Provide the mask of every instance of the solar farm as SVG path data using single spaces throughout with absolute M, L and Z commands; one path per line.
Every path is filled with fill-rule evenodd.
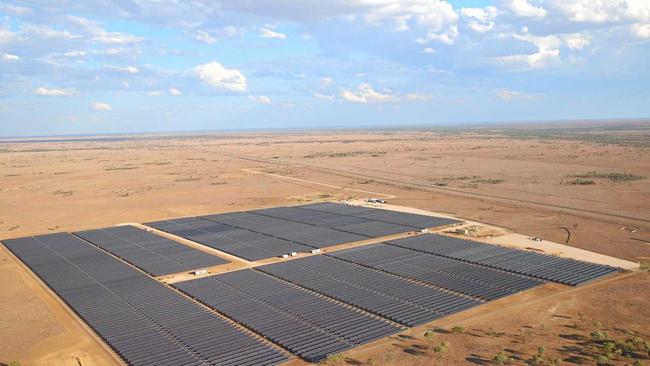
M 331 356 L 494 301 L 550 283 L 570 287 L 583 285 L 620 270 L 614 267 L 474 241 L 444 234 L 444 230 L 463 222 L 459 220 L 362 206 L 326 202 L 305 205 L 181 218 L 130 225 L 2 240 L 3 245 L 52 291 L 125 365 L 279 365 L 296 359 L 316 363 Z M 161 280 L 177 274 L 197 274 L 172 281 Z

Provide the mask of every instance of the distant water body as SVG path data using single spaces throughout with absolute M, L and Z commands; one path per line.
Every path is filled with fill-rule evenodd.
M 69 142 L 119 142 L 131 140 L 136 139 L 135 137 L 95 137 L 93 138 L 70 138 L 48 139 L 22 139 L 0 140 L 0 144 L 27 143 L 46 143 Z

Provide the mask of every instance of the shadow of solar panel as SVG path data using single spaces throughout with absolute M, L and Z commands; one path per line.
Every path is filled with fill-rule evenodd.
M 156 281 L 99 249 L 70 234 L 53 234 L 41 236 L 2 241 L 7 248 L 19 258 L 86 322 L 127 364 L 140 366 L 177 365 L 274 365 L 287 361 L 287 355 L 236 328 L 228 322 Z
M 503 297 L 540 285 L 543 281 L 498 270 L 484 267 L 457 260 L 440 257 L 399 247 L 383 244 L 374 244 L 335 252 L 327 255 L 340 259 L 377 269 L 403 277 L 412 279 L 456 292 L 486 300 L 493 300 Z
M 147 223 L 147 225 L 169 233 L 233 255 L 250 261 L 254 261 L 274 257 L 293 252 L 302 252 L 309 251 L 313 248 L 295 242 L 263 234 L 244 228 L 237 227 L 226 223 L 219 223 L 199 218 L 184 218 L 180 219 Z
M 210 277 L 180 283 L 173 285 L 192 297 L 244 325 L 310 362 L 317 362 L 334 353 L 401 331 L 401 329 L 382 320 L 370 316 L 253 270 L 242 270 Z
M 228 261 L 222 259 L 148 232 L 131 226 L 121 226 L 115 227 L 77 232 L 73 234 L 130 263 L 150 274 L 156 276 L 180 272 L 228 263 Z
M 481 302 L 447 292 L 413 283 L 401 278 L 329 257 L 319 255 L 255 268 L 260 271 L 373 313 L 407 326 L 415 326 L 480 304 Z
M 618 271 L 618 268 L 579 261 L 573 259 L 556 257 L 517 249 L 513 249 L 435 234 L 428 234 L 419 236 L 387 242 L 389 244 L 440 256 L 476 264 L 541 279 L 574 286 L 586 283 L 608 274 Z

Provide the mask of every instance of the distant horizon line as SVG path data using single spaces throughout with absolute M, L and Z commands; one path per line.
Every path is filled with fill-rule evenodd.
M 520 127 L 542 127 L 546 125 L 555 126 L 562 124 L 571 123 L 583 125 L 588 123 L 597 124 L 650 122 L 650 117 L 640 118 L 615 118 L 593 119 L 571 119 L 547 120 L 476 122 L 468 123 L 447 123 L 437 124 L 429 123 L 407 124 L 396 124 L 376 126 L 366 125 L 356 125 L 344 126 L 340 125 L 330 126 L 298 127 L 241 128 L 227 128 L 188 130 L 164 130 L 117 132 L 71 133 L 35 135 L 0 135 L 0 143 L 25 142 L 41 142 L 39 141 L 11 141 L 17 139 L 41 138 L 41 139 L 66 137 L 75 138 L 109 136 L 169 135 L 173 136 L 180 135 L 193 135 L 201 133 L 216 133 L 220 132 L 231 133 L 249 133 L 262 132 L 267 133 L 300 132 L 345 131 L 367 131 L 371 130 L 382 131 L 431 129 L 467 129 L 489 127 L 509 127 L 519 124 L 526 124 Z

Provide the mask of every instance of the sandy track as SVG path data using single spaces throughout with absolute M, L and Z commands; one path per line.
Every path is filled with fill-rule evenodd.
M 650 229 L 650 220 L 640 217 L 635 217 L 573 207 L 548 203 L 541 201 L 536 201 L 496 195 L 442 187 L 430 184 L 417 183 L 408 181 L 389 178 L 382 176 L 365 174 L 338 169 L 329 168 L 312 164 L 294 163 L 275 160 L 270 160 L 221 152 L 221 154 L 246 160 L 264 163 L 268 164 L 272 166 L 279 164 L 288 166 L 311 169 L 335 175 L 352 178 L 360 178 L 371 179 L 377 182 L 397 185 L 430 191 L 442 192 L 446 194 L 483 199 L 488 202 L 518 204 L 523 204 L 529 207 L 542 208 L 551 211 L 558 211 L 582 217 L 623 225 L 628 225 L 637 226 Z

